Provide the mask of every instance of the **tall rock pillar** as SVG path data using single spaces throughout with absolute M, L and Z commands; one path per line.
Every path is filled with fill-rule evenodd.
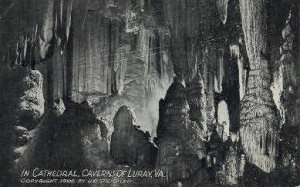
M 241 112 L 240 119 L 241 127 L 240 132 L 243 148 L 249 162 L 255 165 L 266 172 L 270 172 L 276 167 L 275 160 L 277 149 L 278 130 L 279 124 L 277 110 L 273 99 L 272 92 L 270 88 L 271 84 L 271 73 L 269 69 L 269 60 L 267 56 L 268 52 L 267 29 L 267 0 L 240 0 L 240 5 L 242 24 L 245 40 L 246 48 L 250 63 L 250 69 L 246 94 L 241 103 Z

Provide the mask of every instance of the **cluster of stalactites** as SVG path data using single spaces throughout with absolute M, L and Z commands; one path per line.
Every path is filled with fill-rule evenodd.
M 255 127 L 251 126 L 246 126 L 241 129 L 241 136 L 243 140 L 242 143 L 244 150 L 247 156 L 247 158 L 249 162 L 254 164 L 261 169 L 266 172 L 270 172 L 275 169 L 276 165 L 276 159 L 278 148 L 278 135 L 274 132 L 269 130 L 257 129 Z
M 14 69 L 16 66 L 20 66 L 27 67 L 30 69 L 34 69 L 34 63 L 36 59 L 36 57 L 34 53 L 35 44 L 36 40 L 35 40 L 37 33 L 37 27 L 34 27 L 32 36 L 27 36 L 29 35 L 22 36 L 19 38 L 17 43 L 15 47 L 11 49 L 9 49 L 7 54 L 5 54 L 4 61 L 7 62 L 10 66 L 10 67 Z
M 42 59 L 47 57 L 48 50 L 52 50 L 50 49 L 54 47 L 50 45 L 56 44 L 61 51 L 62 54 L 66 47 L 69 37 L 71 25 L 72 13 L 73 4 L 73 0 L 67 0 L 63 1 L 48 1 L 46 8 L 45 13 L 43 13 L 43 17 L 42 22 L 40 26 L 39 39 L 38 37 L 39 45 L 39 52 Z
M 7 59 L 10 64 L 17 64 L 34 69 L 34 64 L 47 58 L 52 54 L 55 44 L 60 49 L 63 54 L 69 37 L 71 22 L 71 17 L 73 0 L 60 1 L 58 0 L 44 0 L 36 2 L 36 0 L 32 0 L 24 2 L 15 2 L 6 16 L 2 18 L 6 28 L 2 32 L 3 35 L 9 35 L 8 41 L 1 41 L 5 43 L 6 49 L 4 49 L 4 53 L 8 53 L 9 59 Z

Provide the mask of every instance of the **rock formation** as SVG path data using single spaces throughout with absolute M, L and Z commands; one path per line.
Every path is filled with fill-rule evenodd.
M 239 184 L 240 181 L 242 176 L 243 176 L 245 164 L 246 162 L 244 155 L 241 155 L 236 145 L 230 145 L 230 146 L 226 155 L 227 155 L 225 161 L 222 165 L 222 169 L 221 170 L 217 172 L 217 180 L 219 184 L 226 185 L 235 185 Z
M 31 139 L 22 145 L 23 152 L 20 155 L 17 163 L 15 169 L 17 173 L 23 169 L 27 168 L 42 167 L 46 167 L 51 161 L 51 155 L 53 150 L 52 146 L 55 132 L 55 127 L 60 123 L 59 119 L 63 114 L 65 110 L 65 106 L 61 99 L 53 103 L 52 107 L 48 109 L 40 123 L 31 133 Z
M 10 168 L 3 166 L 3 172 L 5 172 L 7 176 L 11 173 L 18 162 L 25 149 L 27 144 L 33 136 L 35 128 L 40 121 L 40 119 L 44 113 L 43 81 L 42 76 L 39 71 L 29 69 L 21 67 L 16 67 L 8 71 L 7 69 L 3 70 L 1 86 L 4 92 L 1 92 L 1 102 L 3 106 L 0 111 L 0 120 L 4 130 L 1 134 L 1 142 L 4 142 L 0 157 L 5 161 L 0 164 L 4 164 Z M 9 180 L 9 177 L 6 178 Z
M 175 78 L 173 83 L 168 90 L 165 99 L 160 101 L 160 117 L 157 130 L 158 138 L 158 147 L 157 168 L 163 168 L 167 174 L 166 182 L 171 183 L 180 181 L 191 177 L 191 174 L 201 168 L 201 160 L 205 155 L 205 151 L 204 140 L 205 130 L 200 128 L 197 124 L 189 119 L 189 106 L 186 97 L 185 87 L 179 78 Z
M 74 103 L 67 103 L 65 111 L 64 106 L 62 101 L 58 101 L 46 114 L 41 123 L 35 130 L 35 134 L 32 140 L 28 143 L 24 153 L 21 157 L 18 164 L 18 170 L 29 168 L 40 167 L 50 169 L 56 168 L 57 169 L 75 169 L 92 168 L 109 167 L 113 164 L 110 159 L 107 138 L 107 130 L 102 122 L 98 120 L 93 112 L 91 107 L 88 106 L 87 101 L 80 104 Z
M 70 102 L 72 103 L 67 103 L 66 109 L 60 120 L 61 121 L 58 128 L 60 129 L 55 136 L 54 143 L 53 147 L 56 147 L 57 152 L 53 156 L 53 162 L 60 167 L 76 168 L 85 167 L 97 168 L 105 166 L 105 167 L 109 167 L 111 163 L 109 156 L 109 152 L 107 140 L 107 130 L 104 124 L 96 118 L 92 108 L 91 108 L 86 101 L 80 104 Z M 77 150 L 78 154 L 74 154 L 73 150 Z M 81 165 L 78 165 L 78 160 L 81 160 Z M 60 153 L 58 152 L 63 151 Z
M 226 153 L 228 146 L 226 147 L 221 136 L 220 137 L 217 131 L 217 130 L 216 126 L 213 130 L 208 143 L 207 144 L 207 155 L 206 157 L 208 161 L 207 161 L 209 166 L 218 165 L 220 168 L 221 163 L 224 163 L 225 159 Z
M 282 89 L 278 89 L 282 91 L 280 100 L 284 108 L 284 111 L 281 107 L 282 122 L 289 126 L 293 126 L 297 125 L 296 118 L 296 103 L 293 101 L 296 99 L 296 95 L 297 83 L 295 63 L 296 59 L 293 51 L 295 47 L 295 37 L 293 29 L 294 29 L 291 22 L 295 18 L 295 14 L 292 14 L 292 11 L 290 11 L 287 18 L 285 25 L 282 31 L 282 37 L 284 42 L 281 47 L 281 54 L 279 71 L 281 71 L 282 79 Z
M 22 169 L 38 166 L 49 168 L 111 168 L 115 169 L 134 168 L 142 169 L 149 168 L 163 169 L 166 176 L 162 185 L 203 186 L 212 184 L 246 186 L 299 186 L 299 146 L 300 92 L 297 85 L 300 79 L 299 67 L 299 3 L 294 0 L 127 0 L 31 0 L 21 1 L 1 0 L 0 5 L 0 100 L 0 124 L 2 129 L 0 133 L 0 186 L 17 186 L 12 182 Z M 147 179 L 134 181 L 143 184 Z
M 271 88 L 271 75 L 269 67 L 270 60 L 267 56 L 267 31 L 266 5 L 266 1 L 251 1 L 241 0 L 240 5 L 243 29 L 245 37 L 245 42 L 250 65 L 250 70 L 248 80 L 248 86 L 241 105 L 241 114 L 240 118 L 241 126 L 241 136 L 243 148 L 249 161 L 257 166 L 265 172 L 270 172 L 274 169 L 276 165 L 275 161 L 278 149 L 279 125 L 277 109 L 272 96 Z
M 200 72 L 198 69 L 197 73 L 191 82 L 187 85 L 186 90 L 187 88 L 187 98 L 190 108 L 190 119 L 198 124 L 201 129 L 205 132 L 207 131 L 206 116 L 206 99 L 203 82 Z
M 121 165 L 125 165 L 139 167 L 141 168 L 154 167 L 156 158 L 157 148 L 155 144 L 151 140 L 151 138 L 148 131 L 145 133 L 136 126 L 136 120 L 134 115 L 130 108 L 126 106 L 122 106 L 118 111 L 114 118 L 113 124 L 114 126 L 114 130 L 112 134 L 111 141 L 111 145 L 110 150 L 112 157 L 116 164 Z

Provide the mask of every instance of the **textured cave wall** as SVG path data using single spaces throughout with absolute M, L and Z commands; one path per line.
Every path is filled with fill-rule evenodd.
M 54 132 L 56 129 L 50 126 L 59 124 L 59 118 L 65 110 L 65 106 L 62 100 L 58 100 L 58 101 L 54 103 L 52 107 L 46 113 L 37 128 L 30 133 L 33 134 L 32 138 L 23 145 L 23 150 L 24 150 L 18 159 L 18 161 L 15 167 L 15 171 L 16 175 L 24 168 L 32 168 L 36 166 L 41 166 L 46 167 L 46 163 L 51 160 L 49 156 L 51 150 L 51 146 L 53 139 L 51 131 Z M 25 134 L 27 134 L 25 130 Z
M 295 38 L 295 34 L 297 33 L 297 23 L 298 25 L 296 10 L 297 4 L 292 1 L 272 1 L 268 9 L 268 17 L 270 17 L 269 22 L 271 32 L 268 36 L 269 40 L 270 55 L 270 60 L 273 62 L 270 67 L 273 77 L 272 90 L 275 103 L 280 113 L 281 120 L 280 121 L 280 127 L 287 127 L 296 125 L 296 106 L 295 102 L 292 101 L 296 99 L 297 82 L 296 75 L 297 54 L 296 54 L 297 42 Z M 279 12 L 276 14 L 273 12 Z
M 298 90 L 299 89 L 298 84 L 299 79 L 297 79 L 298 74 L 299 54 L 299 25 L 299 4 L 288 1 L 279 3 L 282 10 L 282 20 L 280 26 L 279 25 L 281 44 L 280 42 L 277 64 L 278 62 L 278 67 L 275 71 L 274 76 L 274 86 L 277 82 L 277 89 L 281 95 L 275 97 L 276 105 L 279 106 L 281 118 L 281 127 L 282 125 L 280 136 L 281 137 L 279 155 L 279 163 L 282 168 L 288 168 L 291 164 L 294 171 L 298 166 L 297 162 L 299 146 L 299 124 L 298 117 L 297 98 L 299 97 Z M 290 180 L 292 181 L 297 183 L 296 180 Z
M 267 55 L 269 51 L 267 46 L 268 42 L 267 33 L 268 29 L 267 24 L 267 9 L 266 11 L 267 1 L 251 1 L 241 0 L 240 5 L 241 15 L 247 53 L 249 59 L 250 69 L 246 94 L 242 100 L 240 121 L 241 123 L 241 129 L 240 131 L 242 144 L 248 161 L 254 164 L 264 171 L 269 172 L 276 168 L 275 160 L 278 149 L 278 136 L 279 122 L 277 109 L 273 99 L 272 93 L 270 88 L 271 84 L 271 73 L 269 67 L 270 59 L 268 59 Z
M 72 71 L 73 79 L 72 94 L 74 99 L 78 101 L 95 97 L 92 102 L 97 102 L 104 96 L 116 96 L 125 102 L 130 102 L 136 111 L 137 115 L 137 119 L 143 128 L 151 132 L 154 131 L 158 118 L 158 101 L 165 93 L 173 77 L 173 67 L 170 57 L 168 48 L 169 38 L 165 29 L 162 25 L 160 9 L 159 3 L 146 3 L 131 1 L 121 1 L 97 3 L 77 1 L 73 6 L 80 8 L 73 11 L 73 31 L 74 35 L 73 40 Z M 99 113 L 99 118 L 106 117 Z M 111 114 L 113 118 L 116 111 Z
M 182 79 L 185 79 L 187 82 L 192 79 L 196 72 L 198 64 L 196 64 L 196 56 L 197 58 L 196 50 L 196 46 L 197 38 L 199 34 L 199 22 L 200 24 L 199 16 L 200 14 L 196 7 L 200 6 L 197 1 L 191 1 L 181 0 L 175 1 L 165 0 L 164 3 L 164 11 L 166 19 L 167 25 L 170 29 L 171 38 L 172 42 L 171 47 L 174 63 L 174 69 L 177 76 Z
M 98 93 L 107 94 L 111 94 L 112 92 L 117 92 L 116 88 L 112 88 L 112 74 L 114 71 L 112 65 L 119 62 L 113 60 L 116 51 L 119 46 L 121 20 L 119 20 L 117 16 L 111 18 L 106 16 L 105 7 L 107 4 L 101 7 L 100 2 L 89 2 L 77 1 L 75 5 L 79 8 L 73 12 L 73 20 L 74 34 L 73 47 L 74 45 L 73 54 L 73 80 L 74 84 L 73 89 L 75 99 L 79 101 L 86 98 L 90 95 Z M 121 64 L 126 64 L 126 60 Z
M 297 102 L 294 102 L 299 96 L 298 92 L 299 88 L 298 84 L 300 79 L 297 79 L 298 73 L 297 64 L 299 64 L 299 7 L 299 3 L 290 3 L 284 6 L 286 7 L 285 18 L 283 28 L 281 32 L 281 36 L 283 40 L 280 47 L 280 64 L 282 68 L 283 77 L 283 91 L 281 101 L 285 109 L 285 126 L 297 126 L 299 122 L 298 121 Z
M 291 22 L 293 21 L 295 15 L 290 12 L 287 17 L 286 24 L 282 31 L 282 35 L 283 43 L 281 47 L 280 67 L 279 67 L 282 74 L 282 91 L 280 100 L 285 110 L 281 112 L 283 112 L 283 122 L 287 126 L 293 126 L 297 125 L 295 112 L 296 108 L 296 104 L 294 101 L 296 98 L 297 81 L 296 76 L 296 65 L 295 61 L 296 61 L 295 57 L 293 53 L 295 42 L 295 34 L 293 26 Z
M 150 78 L 155 79 L 155 83 L 159 84 L 160 80 L 165 81 L 159 75 L 171 74 L 165 70 L 170 67 L 170 62 L 165 62 L 161 57 L 165 52 L 164 33 L 156 31 L 159 29 L 155 22 L 155 18 L 151 15 L 152 6 L 144 7 L 138 3 L 127 1 L 105 2 L 101 3 L 83 2 L 78 1 L 74 6 L 82 8 L 73 12 L 74 24 L 74 39 L 73 62 L 74 70 L 73 74 L 74 84 L 73 89 L 77 99 L 81 100 L 81 97 L 85 98 L 87 94 L 99 93 L 111 95 L 125 95 L 132 100 L 145 96 L 144 90 L 153 85 L 148 86 L 146 83 Z M 145 20 L 140 17 L 146 17 Z M 153 76 L 152 72 L 156 73 Z

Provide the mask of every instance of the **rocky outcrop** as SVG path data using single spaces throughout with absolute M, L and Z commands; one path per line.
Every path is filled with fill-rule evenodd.
M 92 109 L 86 101 L 80 104 L 71 102 L 67 103 L 65 113 L 61 116 L 60 123 L 58 129 L 60 129 L 55 136 L 53 147 L 57 150 L 52 157 L 54 164 L 57 164 L 58 167 L 73 167 L 77 168 L 84 167 L 97 168 L 104 167 L 109 167 L 112 163 L 110 160 L 109 156 L 107 138 L 107 130 L 105 126 L 102 122 L 97 119 Z M 81 164 L 78 166 L 78 160 L 81 160 Z M 74 154 L 75 151 L 79 154 Z
M 116 164 L 121 165 L 125 165 L 139 167 L 154 167 L 156 158 L 157 148 L 155 144 L 151 140 L 151 138 L 148 132 L 145 133 L 136 126 L 136 120 L 134 114 L 128 106 L 122 106 L 118 111 L 113 120 L 114 130 L 112 134 L 111 141 L 110 149 L 111 155 Z
M 53 144 L 53 136 L 56 132 L 55 127 L 60 123 L 59 119 L 63 114 L 65 110 L 65 106 L 62 100 L 57 100 L 59 101 L 54 102 L 52 106 L 48 110 L 41 121 L 41 122 L 35 129 L 30 132 L 31 138 L 22 144 L 19 150 L 22 150 L 22 152 L 17 160 L 15 168 L 15 173 L 18 174 L 22 169 L 26 168 L 43 167 L 47 167 L 48 162 L 52 159 L 50 157 L 52 149 L 51 145 Z M 17 133 L 21 130 L 19 127 Z
M 13 71 L 11 79 L 14 79 L 13 87 L 8 88 L 5 98 L 9 100 L 10 104 L 13 110 L 11 115 L 14 116 L 12 120 L 12 125 L 15 125 L 16 129 L 16 133 L 22 133 L 17 131 L 21 129 L 28 129 L 29 131 L 34 129 L 40 121 L 40 119 L 44 113 L 44 108 L 43 85 L 43 78 L 40 72 L 35 70 L 30 70 L 23 68 L 19 67 Z
M 130 106 L 128 101 L 122 97 L 118 96 L 114 97 L 102 97 L 99 101 L 92 104 L 93 107 L 98 119 L 102 121 L 105 125 L 108 131 L 108 141 L 110 144 L 111 140 L 111 136 L 114 130 L 113 123 L 114 118 L 121 106 L 128 105 Z
M 163 168 L 167 174 L 166 182 L 171 183 L 190 178 L 192 173 L 201 168 L 201 159 L 205 156 L 204 137 L 205 131 L 198 126 L 196 122 L 191 121 L 189 118 L 189 106 L 186 97 L 185 87 L 180 79 L 175 78 L 173 83 L 168 90 L 164 100 L 160 100 L 160 117 L 157 130 L 159 147 L 158 148 L 157 167 L 159 168 Z
M 19 160 L 17 172 L 25 168 L 43 167 L 49 169 L 74 169 L 93 168 L 110 167 L 113 163 L 110 158 L 109 153 L 107 139 L 107 130 L 102 122 L 97 119 L 92 109 L 86 101 L 80 104 L 71 102 L 67 103 L 65 111 L 62 101 L 59 101 L 47 112 L 41 124 L 36 128 L 34 137 L 32 139 L 28 144 L 23 154 Z
M 17 75 L 22 79 L 22 82 L 20 82 L 20 86 L 16 87 L 21 90 L 19 92 L 17 89 L 16 93 L 21 93 L 21 95 L 15 97 L 19 99 L 17 107 L 17 111 L 16 111 L 19 117 L 19 121 L 23 127 L 24 125 L 30 129 L 31 129 L 35 127 L 37 123 L 40 118 L 44 113 L 44 108 L 43 85 L 43 78 L 40 72 L 38 71 L 33 71 L 25 70 L 23 71 L 23 75 L 22 77 L 22 71 L 20 72 L 21 74 Z
M 3 130 L 0 134 L 0 140 L 3 144 L 3 148 L 0 153 L 0 157 L 4 160 L 0 164 L 4 164 L 3 169 L 3 176 L 5 177 L 4 181 L 9 180 L 9 176 L 18 162 L 19 159 L 24 152 L 26 145 L 32 138 L 34 133 L 34 129 L 40 121 L 41 116 L 44 114 L 43 80 L 43 78 L 39 71 L 34 70 L 30 70 L 26 68 L 16 66 L 11 69 L 4 69 L 1 75 L 1 86 L 3 90 L 1 93 L 1 102 L 3 107 L 0 110 L 0 123 L 3 129 Z
M 241 126 L 240 132 L 243 148 L 249 161 L 257 166 L 264 171 L 267 172 L 273 171 L 276 165 L 275 160 L 278 147 L 278 131 L 279 125 L 277 109 L 272 96 L 271 88 L 271 74 L 269 68 L 270 59 L 267 56 L 267 27 L 266 6 L 266 1 L 253 1 L 241 0 L 240 4 L 242 23 L 245 38 L 245 42 L 250 64 L 250 69 L 246 94 L 242 100 L 240 120 Z
M 5 82 L 3 89 L 7 91 L 2 93 L 3 97 L 2 98 L 7 101 L 8 110 L 2 112 L 11 112 L 10 115 L 14 116 L 13 123 L 17 126 L 22 126 L 27 128 L 31 130 L 37 125 L 41 117 L 44 113 L 44 108 L 43 85 L 43 78 L 40 72 L 36 70 L 31 70 L 24 68 L 18 66 L 10 71 L 7 72 L 8 77 L 4 78 L 9 82 Z M 13 111 L 9 111 L 10 108 Z

